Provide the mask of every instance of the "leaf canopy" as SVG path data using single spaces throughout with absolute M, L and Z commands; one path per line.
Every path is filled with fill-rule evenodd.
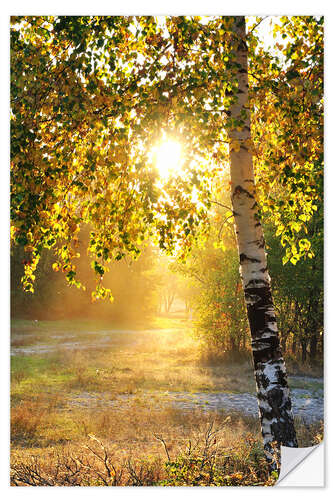
M 224 175 L 228 158 L 227 130 L 242 126 L 242 119 L 231 120 L 228 110 L 235 97 L 237 65 L 229 48 L 234 36 L 231 17 L 202 18 L 194 16 L 166 17 L 138 16 L 15 16 L 11 20 L 11 234 L 13 245 L 22 245 L 31 256 L 25 266 L 23 281 L 26 290 L 33 291 L 34 272 L 43 248 L 53 248 L 56 260 L 54 269 L 63 271 L 71 284 L 82 286 L 76 275 L 75 259 L 80 257 L 77 250 L 80 230 L 85 224 L 91 228 L 88 251 L 97 280 L 96 297 L 111 297 L 111 292 L 102 286 L 102 279 L 110 263 L 127 255 L 137 257 L 147 238 L 154 238 L 161 248 L 185 258 L 193 241 L 207 233 L 212 191 Z M 311 255 L 311 244 L 302 233 L 322 199 L 322 121 L 323 20 L 312 17 L 299 16 L 290 18 L 283 17 L 275 26 L 276 35 L 287 40 L 274 55 L 264 46 L 257 28 L 248 29 L 250 103 L 253 133 L 253 150 L 259 199 L 262 209 L 275 223 L 288 259 Z M 162 181 L 149 153 L 163 133 L 182 142 L 185 158 L 182 173 Z

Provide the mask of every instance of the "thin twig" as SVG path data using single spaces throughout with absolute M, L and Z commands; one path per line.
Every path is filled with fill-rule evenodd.
M 263 21 L 269 17 L 271 16 L 266 15 L 268 16 L 265 16 L 262 18 L 261 19 L 258 23 L 255 24 L 251 30 L 247 35 L 251 35 L 252 33 L 261 23 Z
M 228 210 L 233 212 L 232 208 L 225 205 L 215 200 L 211 200 L 213 199 L 209 200 L 213 203 L 214 203 L 222 207 L 227 209 Z
M 230 216 L 225 218 L 220 227 L 218 235 L 218 239 L 222 238 L 221 237 L 222 230 L 225 224 L 228 220 L 229 219 L 234 216 L 233 214 L 231 215 Z
M 168 460 L 171 461 L 170 457 L 166 444 L 164 440 L 161 436 L 159 436 L 156 434 L 154 434 L 154 437 L 163 444 Z

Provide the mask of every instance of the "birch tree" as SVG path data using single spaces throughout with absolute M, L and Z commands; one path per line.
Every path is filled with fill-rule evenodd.
M 234 24 L 234 35 L 232 43 L 232 55 L 236 64 L 238 88 L 234 103 L 230 107 L 230 117 L 231 123 L 229 131 L 230 146 L 231 195 L 240 263 L 240 270 L 252 339 L 252 347 L 259 409 L 265 449 L 269 457 L 273 458 L 273 442 L 291 447 L 298 447 L 291 408 L 291 402 L 287 379 L 285 363 L 282 354 L 273 304 L 265 248 L 265 242 L 258 208 L 252 159 L 250 149 L 251 139 L 250 116 L 248 104 L 248 73 L 245 17 L 236 17 Z M 232 126 L 237 123 L 237 127 Z
M 87 251 L 96 277 L 96 288 L 91 299 L 112 297 L 112 291 L 103 286 L 103 278 L 112 262 L 130 256 L 137 258 L 144 243 L 152 237 L 162 250 L 185 259 L 194 241 L 207 236 L 212 188 L 230 160 L 232 200 L 238 243 L 241 270 L 251 332 L 260 411 L 266 452 L 271 454 L 273 441 L 290 446 L 296 446 L 289 394 L 271 297 L 264 242 L 255 191 L 256 180 L 258 200 L 264 212 L 271 213 L 287 257 L 294 264 L 301 258 L 311 257 L 311 242 L 306 237 L 296 240 L 313 216 L 319 196 L 317 186 L 322 174 L 322 21 L 311 17 L 286 18 L 279 29 L 292 41 L 279 49 L 286 59 L 286 67 L 259 45 L 252 29 L 246 40 L 245 19 L 219 16 L 204 20 L 196 16 L 154 18 L 150 16 L 127 17 L 115 16 L 21 16 L 12 18 L 11 55 L 11 244 L 24 247 L 27 256 L 22 282 L 27 291 L 33 292 L 36 269 L 43 247 L 54 251 L 54 270 L 63 272 L 69 284 L 82 287 L 75 263 L 80 256 L 77 250 L 81 227 L 91 227 Z M 182 171 L 162 182 L 148 152 L 164 133 L 182 141 L 184 157 Z M 274 200 L 281 190 L 290 192 L 290 200 Z M 247 46 L 250 54 L 251 76 L 248 80 Z

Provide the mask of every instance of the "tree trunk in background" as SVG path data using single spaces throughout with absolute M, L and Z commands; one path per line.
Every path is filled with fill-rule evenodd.
M 301 343 L 301 347 L 302 355 L 301 359 L 303 364 L 305 363 L 307 355 L 307 340 L 302 340 Z
M 279 466 L 274 459 L 274 443 L 291 447 L 298 447 L 297 443 L 285 366 L 280 345 L 275 313 L 273 305 L 270 284 L 270 278 L 268 273 L 263 232 L 259 218 L 256 197 L 252 159 L 252 155 L 249 149 L 251 139 L 248 100 L 247 46 L 246 41 L 245 20 L 243 16 L 235 17 L 232 52 L 238 65 L 236 71 L 238 83 L 237 100 L 230 108 L 230 119 L 242 120 L 241 130 L 229 128 L 230 153 L 231 194 L 240 262 L 240 269 L 252 339 L 252 348 L 257 389 L 257 394 L 265 452 L 273 470 Z
M 281 340 L 281 348 L 283 353 L 287 352 L 286 351 L 286 347 L 287 337 L 288 336 L 284 335 Z
M 318 336 L 318 322 L 317 318 L 319 303 L 319 298 L 320 290 L 315 289 L 311 295 L 310 302 L 310 312 L 312 321 L 310 323 L 310 329 L 308 337 L 309 339 L 309 357 L 310 363 L 315 363 L 316 358 L 317 354 Z
M 246 333 L 244 330 L 242 337 L 242 345 L 244 352 L 246 348 Z
M 294 334 L 293 333 L 292 349 L 292 353 L 295 354 L 296 354 L 296 335 Z
M 240 349 L 240 339 L 235 337 L 231 336 L 230 340 L 231 352 L 234 353 L 239 353 Z
M 317 356 L 317 351 L 318 337 L 316 332 L 314 332 L 311 337 L 310 340 L 310 361 L 313 362 L 314 362 Z

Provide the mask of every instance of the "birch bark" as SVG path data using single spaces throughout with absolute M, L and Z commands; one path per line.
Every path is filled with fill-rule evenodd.
M 245 19 L 242 15 L 234 19 L 232 55 L 235 64 L 238 83 L 237 95 L 229 109 L 231 126 L 229 130 L 231 187 L 231 194 L 240 263 L 240 269 L 252 339 L 252 348 L 261 426 L 265 452 L 274 470 L 279 465 L 274 459 L 274 441 L 279 446 L 297 447 L 297 442 L 292 413 L 290 394 L 287 382 L 285 363 L 282 354 L 270 286 L 270 278 L 268 272 L 263 231 L 258 212 L 252 158 L 250 147 L 251 136 L 250 125 L 250 115 L 248 107 L 248 76 Z M 235 119 L 241 122 L 241 126 L 237 128 L 233 125 Z

